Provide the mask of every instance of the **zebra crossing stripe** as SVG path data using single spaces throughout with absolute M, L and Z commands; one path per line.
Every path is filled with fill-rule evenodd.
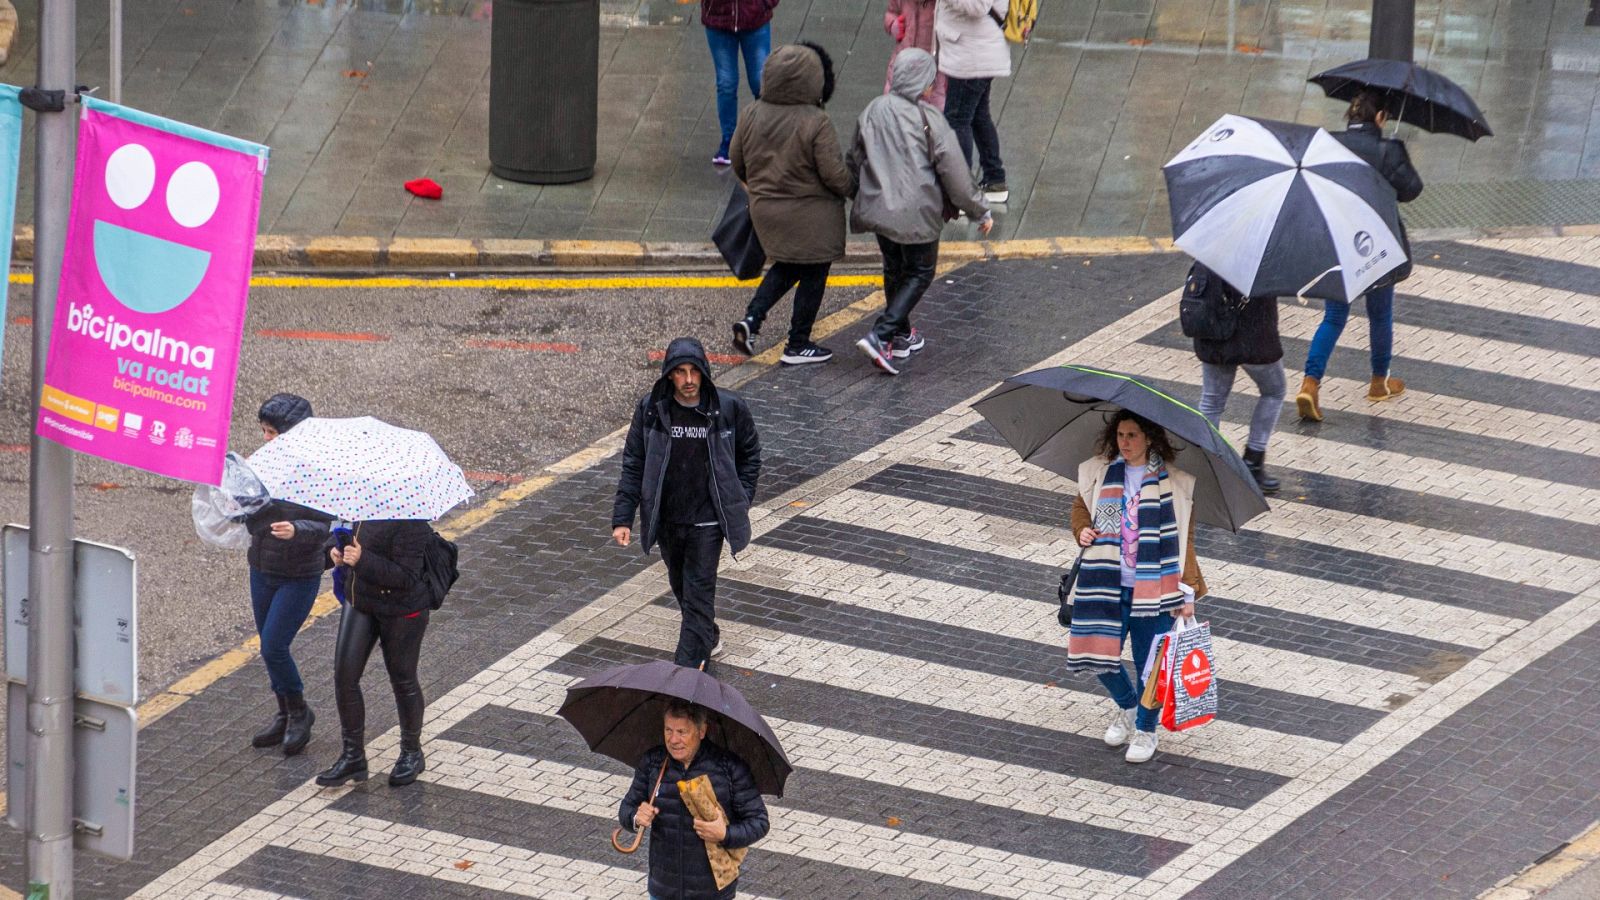
M 1521 574 L 1525 583 L 1571 594 L 1584 588 L 1577 571 L 1592 561 L 1536 548 L 1499 542 L 1378 517 L 1333 510 L 1283 499 L 1272 498 L 1272 513 L 1257 517 L 1243 527 L 1242 531 L 1306 540 L 1417 564 L 1439 566 L 1496 577 L 1503 573 L 1503 560 L 1521 558 L 1527 566 Z M 1037 468 L 1019 459 L 1014 452 L 982 443 L 951 440 L 960 445 L 954 452 L 997 457 L 985 476 L 1017 484 L 1026 483 L 1027 470 Z
M 1098 739 L 1105 731 L 1108 703 L 1060 692 L 1048 686 L 905 657 L 746 625 L 739 631 L 744 649 L 725 658 L 728 664 L 870 694 L 899 698 L 911 693 L 921 702 L 997 720 L 1022 723 Z M 1244 761 L 1265 771 L 1293 777 L 1313 766 L 1337 743 L 1219 720 L 1207 726 L 1202 740 L 1181 732 L 1168 736 L 1171 752 L 1218 764 L 1237 765 Z M 678 620 L 677 612 L 653 607 L 630 619 L 625 632 L 611 637 L 661 653 L 676 647 Z M 1274 748 L 1268 758 L 1258 758 L 1262 747 Z
M 551 886 L 563 886 L 587 896 L 639 895 L 646 885 L 643 872 L 467 837 L 443 831 L 329 809 L 295 819 L 285 833 L 273 841 L 276 846 L 495 891 L 531 897 L 549 897 Z M 434 766 L 436 750 L 429 746 L 429 763 Z M 528 883 L 529 875 L 537 872 L 540 883 Z
M 1429 392 L 1410 383 L 1402 400 L 1377 404 L 1366 400 L 1368 381 L 1326 375 L 1321 382 L 1320 403 L 1325 413 L 1335 412 L 1408 422 L 1526 445 L 1531 455 L 1551 448 L 1586 456 L 1600 455 L 1600 422 L 1584 420 Z M 1192 396 L 1198 397 L 1201 380 L 1199 364 L 1192 351 L 1149 344 L 1138 345 L 1141 361 L 1153 371 L 1163 372 L 1163 378 L 1188 385 Z M 1224 434 L 1244 433 L 1225 421 Z M 1252 390 L 1247 378 L 1240 377 L 1246 391 Z M 1280 422 L 1294 422 L 1292 410 Z M 1285 432 L 1281 429 L 1274 436 L 1274 457 L 1277 438 Z M 1290 383 L 1291 394 L 1298 389 L 1298 383 Z
M 1561 323 L 1600 328 L 1600 300 L 1591 294 L 1582 294 L 1557 289 L 1529 290 L 1527 284 L 1481 274 L 1471 276 L 1466 290 L 1460 277 L 1438 277 L 1437 273 L 1449 271 L 1433 268 L 1419 267 L 1402 286 L 1403 295 L 1396 298 L 1396 303 L 1404 303 L 1407 295 L 1498 312 L 1506 309 L 1508 297 L 1515 296 L 1515 313 Z
M 891 827 L 827 816 L 770 803 L 771 832 L 760 842 L 761 851 L 818 860 L 857 869 L 888 872 L 902 878 L 972 890 L 985 890 L 997 874 L 1046 886 L 1085 879 L 1119 892 L 1131 891 L 1140 879 L 1093 868 L 927 836 Z M 626 793 L 632 777 L 507 753 L 497 752 L 441 739 L 429 744 L 430 770 L 421 777 L 428 783 L 591 816 L 607 823 L 615 822 L 617 799 Z
M 1217 676 L 1225 682 L 1234 682 L 1383 711 L 1391 709 L 1395 698 L 1415 696 L 1429 684 L 1416 677 L 1264 645 L 1243 643 L 1218 634 L 1215 638 Z M 968 592 L 964 597 L 943 591 L 901 584 L 901 576 L 885 579 L 892 595 L 905 587 L 924 598 L 915 614 L 903 608 L 882 611 L 948 622 L 981 623 L 985 632 L 1038 644 L 1033 652 L 1044 658 L 1064 657 L 1064 634 L 1048 605 L 998 592 Z M 799 563 L 791 572 L 802 573 L 795 585 L 840 603 L 873 608 L 872 591 L 853 591 L 828 560 L 789 552 L 787 561 Z M 1083 679 L 1083 689 L 1095 694 L 1100 689 L 1091 680 Z M 1204 599 L 1198 612 L 1202 620 L 1207 618 Z M 768 551 L 763 547 L 756 561 L 766 561 Z M 1053 587 L 1041 584 L 1041 593 Z
M 1132 787 L 866 735 L 809 722 L 797 722 L 770 715 L 764 717 L 779 738 L 789 760 L 796 768 L 832 772 L 894 787 L 913 786 L 928 770 L 941 772 L 941 795 L 999 808 L 1017 808 L 1016 797 L 1034 796 L 1026 811 L 1066 821 L 1114 828 L 1134 834 L 1186 844 L 1218 827 L 1236 811 L 1203 801 L 1171 796 L 1162 797 L 1163 817 L 1149 816 L 1150 788 Z M 526 683 L 526 689 L 506 706 L 518 711 L 553 718 L 565 698 L 566 688 L 581 678 L 544 672 L 542 678 Z M 742 628 L 736 640 L 744 641 Z M 732 640 L 734 629 L 725 629 Z M 802 771 L 793 777 L 804 780 Z

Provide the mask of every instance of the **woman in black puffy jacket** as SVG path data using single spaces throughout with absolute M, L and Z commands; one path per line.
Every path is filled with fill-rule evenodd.
M 335 654 L 335 692 L 341 727 L 342 753 L 332 766 L 316 777 L 319 785 L 332 786 L 368 778 L 368 765 L 364 748 L 365 707 L 359 683 L 375 644 L 381 646 L 383 659 L 395 695 L 401 732 L 399 756 L 388 780 L 391 787 L 413 783 L 426 767 L 419 740 L 426 706 L 417 677 L 418 656 L 430 613 L 430 598 L 422 583 L 423 559 L 433 529 L 423 520 L 375 520 L 356 524 L 347 545 L 328 549 L 330 564 L 343 568 L 344 596 Z
M 262 656 L 277 703 L 277 713 L 267 726 L 252 737 L 253 747 L 280 747 L 285 756 L 299 754 L 309 741 L 314 715 L 304 700 L 303 682 L 290 650 L 292 643 L 310 613 L 320 587 L 323 570 L 322 550 L 329 532 L 330 516 L 296 504 L 274 500 L 244 521 L 251 538 L 248 556 L 252 608 Z M 265 439 L 270 441 L 312 415 L 311 404 L 294 394 L 276 394 L 263 403 L 257 416 Z

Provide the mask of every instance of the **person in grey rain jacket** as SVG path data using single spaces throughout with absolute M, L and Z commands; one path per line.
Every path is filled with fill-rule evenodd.
M 944 224 L 945 197 L 975 221 L 983 234 L 989 234 L 994 220 L 974 182 L 954 134 L 941 113 L 926 102 L 938 71 L 933 57 L 922 49 L 906 48 L 894 58 L 890 93 L 873 99 L 861 113 L 847 163 L 859 186 L 850 217 L 852 231 L 876 233 L 884 264 L 885 310 L 857 345 L 884 373 L 898 374 L 894 359 L 906 359 L 925 345 L 922 335 L 910 326 L 910 313 L 932 283 L 937 261 L 939 237 Z

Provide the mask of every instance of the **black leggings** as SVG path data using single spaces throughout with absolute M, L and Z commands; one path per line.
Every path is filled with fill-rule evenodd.
M 812 329 L 819 312 L 832 262 L 810 263 L 775 262 L 769 269 L 748 305 L 746 316 L 752 321 L 752 331 L 758 333 L 768 313 L 792 287 L 798 286 L 795 295 L 786 349 L 799 350 L 810 342 Z
M 381 645 L 383 658 L 396 699 L 400 726 L 403 735 L 420 735 L 426 704 L 416 675 L 421 644 L 430 612 L 425 609 L 414 617 L 378 616 L 357 610 L 353 605 L 345 605 L 342 611 L 335 652 L 335 693 L 341 728 L 345 736 L 360 740 L 364 734 L 365 710 L 360 682 L 375 643 Z

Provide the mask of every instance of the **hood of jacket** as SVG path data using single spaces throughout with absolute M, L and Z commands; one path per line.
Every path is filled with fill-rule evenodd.
M 815 106 L 824 102 L 824 68 L 821 56 L 814 49 L 794 43 L 777 48 L 768 58 L 763 69 L 761 100 L 774 105 L 800 105 Z
M 686 363 L 694 365 L 701 372 L 703 400 L 701 405 L 705 409 L 707 400 L 716 394 L 706 352 L 701 342 L 696 338 L 685 336 L 676 338 L 669 343 L 662 364 L 661 375 L 652 392 L 653 399 L 660 400 L 671 396 L 673 391 L 669 373 L 678 366 Z
M 937 72 L 936 62 L 931 54 L 919 48 L 907 48 L 896 55 L 893 61 L 890 82 L 890 92 L 914 103 L 918 101 L 922 93 L 934 82 Z

